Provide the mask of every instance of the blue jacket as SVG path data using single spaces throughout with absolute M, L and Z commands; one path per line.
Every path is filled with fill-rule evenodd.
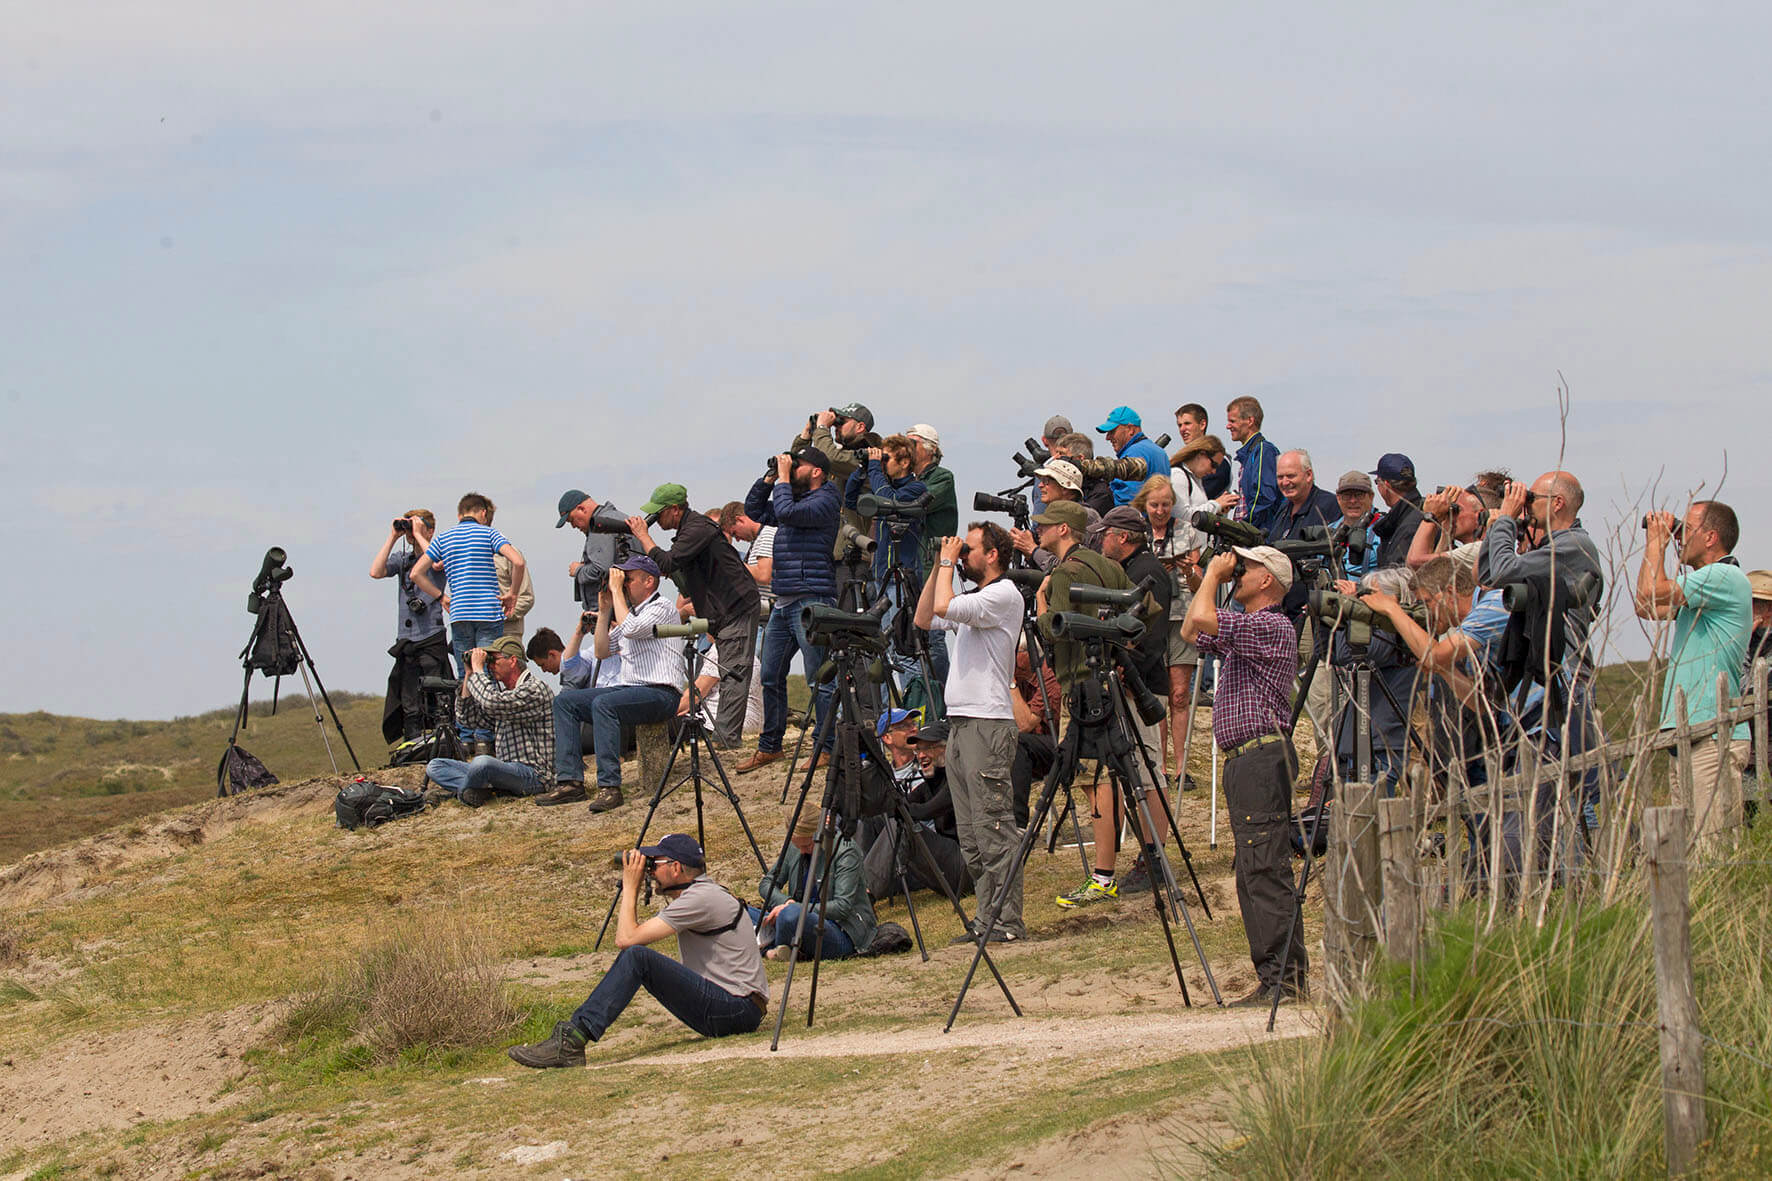
M 1333 530 L 1343 518 L 1336 496 L 1321 487 L 1314 487 L 1303 508 L 1295 511 L 1290 501 L 1282 496 L 1278 509 L 1267 528 L 1267 540 L 1269 544 L 1285 540 L 1298 540 L 1302 529 L 1315 526 L 1323 526 Z
M 1119 458 L 1144 458 L 1147 466 L 1145 479 L 1159 475 L 1168 476 L 1171 470 L 1168 457 L 1162 449 L 1140 431 L 1127 441 L 1125 447 L 1117 452 Z M 1129 504 L 1143 485 L 1144 480 L 1113 480 L 1110 484 L 1115 506 Z
M 865 482 L 869 491 L 879 498 L 903 503 L 913 501 L 927 491 L 926 484 L 910 474 L 896 483 L 886 475 L 882 461 L 869 460 L 863 468 L 858 468 L 848 479 L 843 500 L 843 508 L 854 510 Z M 919 547 L 925 521 L 911 520 L 897 547 L 897 563 L 920 582 L 921 574 Z M 875 519 L 874 534 L 877 543 L 872 566 L 876 583 L 883 582 L 888 565 L 890 531 L 883 520 Z
M 1283 502 L 1278 490 L 1276 469 L 1279 450 L 1258 431 L 1247 440 L 1234 456 L 1238 466 L 1237 490 L 1242 500 L 1236 514 L 1265 531 L 1269 529 Z
M 811 493 L 796 497 L 789 482 L 760 478 L 746 496 L 745 513 L 759 523 L 777 525 L 773 555 L 772 590 L 777 600 L 806 595 L 835 598 L 837 588 L 832 554 L 840 521 L 840 497 L 835 485 L 827 482 Z

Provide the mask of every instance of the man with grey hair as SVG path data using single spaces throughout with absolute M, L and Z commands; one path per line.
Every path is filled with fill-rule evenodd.
M 1282 452 L 1276 461 L 1276 477 L 1281 499 L 1266 532 L 1269 545 L 1282 541 L 1299 540 L 1304 529 L 1319 526 L 1332 529 L 1343 516 L 1334 495 L 1315 485 L 1311 457 L 1303 448 Z

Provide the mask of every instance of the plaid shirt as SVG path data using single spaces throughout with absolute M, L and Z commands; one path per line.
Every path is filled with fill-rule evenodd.
M 1200 633 L 1194 641 L 1200 652 L 1222 658 L 1215 690 L 1212 715 L 1214 740 L 1219 748 L 1227 751 L 1258 736 L 1288 733 L 1291 717 L 1291 690 L 1297 674 L 1298 635 L 1284 613 L 1273 607 L 1252 613 L 1217 611 L 1218 635 Z
M 554 775 L 554 726 L 552 689 L 531 670 L 525 668 L 513 688 L 507 689 L 487 671 L 470 675 L 465 682 L 469 696 L 459 702 L 459 719 L 462 725 L 472 729 L 492 729 L 494 733 L 494 756 L 500 760 L 525 764 L 547 779 Z

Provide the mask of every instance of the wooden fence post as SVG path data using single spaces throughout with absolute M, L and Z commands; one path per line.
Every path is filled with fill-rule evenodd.
M 663 777 L 673 744 L 669 723 L 641 723 L 635 727 L 636 743 L 640 769 L 640 782 L 646 794 L 655 791 Z
M 1690 1169 L 1705 1135 L 1704 1072 L 1691 966 L 1687 859 L 1689 825 L 1686 811 L 1679 807 L 1651 807 L 1644 810 L 1642 830 L 1647 863 L 1659 1011 L 1666 1156 L 1669 1175 L 1678 1175 Z
M 1689 821 L 1696 822 L 1694 780 L 1688 706 L 1683 689 L 1676 688 L 1674 702 L 1675 732 L 1674 763 L 1674 780 L 1670 787 L 1670 802 L 1681 806 L 1685 811 Z
M 1382 908 L 1385 949 L 1390 959 L 1411 962 L 1415 961 L 1419 946 L 1421 906 L 1414 828 L 1411 803 L 1407 798 L 1391 798 L 1377 801 L 1378 832 L 1382 865 Z
M 1754 661 L 1752 690 L 1755 710 L 1752 720 L 1757 784 L 1753 794 L 1762 808 L 1772 801 L 1768 796 L 1772 783 L 1772 776 L 1769 772 L 1768 760 L 1772 755 L 1768 748 L 1768 663 L 1763 656 Z
M 1375 806 L 1376 788 L 1370 784 L 1344 784 L 1331 812 L 1331 827 L 1325 879 L 1325 979 L 1331 1002 L 1340 1008 L 1363 992 L 1367 968 L 1377 949 L 1381 883 Z

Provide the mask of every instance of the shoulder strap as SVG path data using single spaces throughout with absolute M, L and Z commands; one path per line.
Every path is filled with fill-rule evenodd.
M 735 930 L 741 919 L 746 915 L 747 911 L 743 902 L 727 888 L 720 884 L 710 882 L 709 884 L 727 894 L 735 903 L 735 912 L 732 919 L 722 926 L 697 930 L 690 930 L 683 933 L 707 937 L 717 936 Z

